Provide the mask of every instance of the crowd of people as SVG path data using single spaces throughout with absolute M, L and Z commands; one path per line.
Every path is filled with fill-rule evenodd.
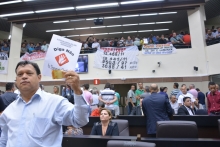
M 220 27 L 217 27 L 215 30 L 213 25 L 212 29 L 208 29 L 207 27 L 206 32 L 206 36 L 205 37 L 207 45 L 212 45 L 213 44 L 220 43 Z

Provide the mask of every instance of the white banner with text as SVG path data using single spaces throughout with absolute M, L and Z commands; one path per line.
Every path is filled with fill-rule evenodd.
M 149 45 L 143 45 L 142 52 L 144 55 L 162 55 L 175 53 L 176 49 L 172 44 L 153 44 Z
M 0 74 L 7 74 L 8 68 L 8 54 L 1 52 L 0 55 Z

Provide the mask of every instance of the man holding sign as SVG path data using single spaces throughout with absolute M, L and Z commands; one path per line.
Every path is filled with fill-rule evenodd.
M 22 61 L 17 64 L 15 71 L 16 73 L 16 84 L 20 91 L 20 95 L 18 95 L 17 99 L 7 107 L 0 117 L 0 126 L 2 129 L 2 133 L 0 139 L 0 147 L 9 147 L 13 146 L 20 147 L 61 147 L 61 144 L 63 136 L 62 129 L 62 125 L 69 126 L 73 126 L 76 128 L 82 127 L 88 123 L 89 107 L 83 98 L 79 83 L 79 77 L 74 71 L 70 71 L 65 74 L 65 80 L 66 84 L 70 86 L 74 91 L 75 106 L 69 103 L 67 99 L 60 96 L 41 91 L 39 87 L 39 83 L 41 80 L 41 72 L 37 64 L 27 61 Z

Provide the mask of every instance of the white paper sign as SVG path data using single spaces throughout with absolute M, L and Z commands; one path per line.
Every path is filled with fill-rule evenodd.
M 77 62 L 78 58 L 81 48 L 82 44 L 66 38 L 53 34 L 45 59 L 43 70 L 43 75 L 48 76 L 52 76 L 51 71 L 54 70 L 61 70 L 65 71 L 72 70 L 74 71 L 75 70 L 75 66 Z
M 142 52 L 144 55 L 162 55 L 175 53 L 176 49 L 172 44 L 153 44 L 149 45 L 143 45 Z
M 114 70 L 137 70 L 138 66 L 138 60 L 137 56 L 139 52 L 137 46 L 130 46 L 128 47 L 103 47 L 100 49 L 98 49 L 95 55 L 94 66 L 96 68 L 106 69 L 109 70 L 109 69 Z
M 4 53 L 0 53 L 0 74 L 7 74 L 8 68 L 8 55 Z

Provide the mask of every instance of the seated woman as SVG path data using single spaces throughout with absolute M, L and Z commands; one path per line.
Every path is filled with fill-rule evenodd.
M 111 112 L 107 109 L 103 108 L 102 110 L 101 108 L 100 114 L 101 112 L 100 119 L 101 122 L 96 122 L 93 127 L 90 135 L 94 135 L 111 136 L 119 136 L 119 131 L 117 123 L 111 121 L 112 116 Z
M 91 116 L 98 116 L 99 118 L 100 114 L 101 109 L 105 107 L 105 106 L 103 102 L 99 102 L 97 105 L 98 108 L 94 109 L 91 114 Z

